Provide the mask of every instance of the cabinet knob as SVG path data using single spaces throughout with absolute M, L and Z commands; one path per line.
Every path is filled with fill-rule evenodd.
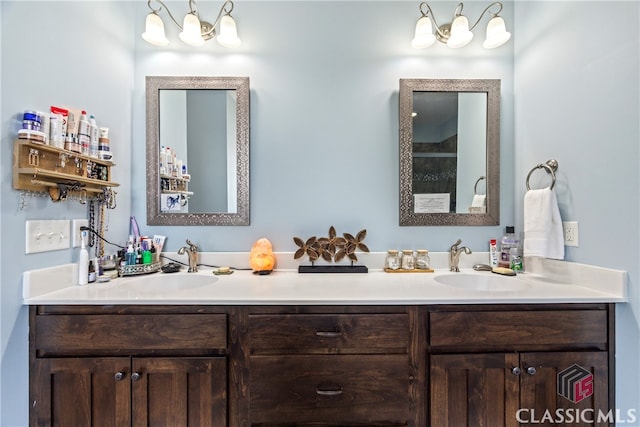
M 517 367 L 513 367 L 511 371 L 513 375 L 518 376 L 521 374 L 521 370 L 520 367 L 516 366 Z
M 317 387 L 315 392 L 319 395 L 326 396 L 334 396 L 341 395 L 343 392 L 343 388 L 339 386 L 335 386 L 337 387 Z
M 537 371 L 535 367 L 531 366 L 527 368 L 527 373 L 532 376 L 536 374 Z
M 327 337 L 331 338 L 340 337 L 342 334 L 342 332 L 336 331 L 316 331 L 316 336 L 323 337 Z
M 137 381 L 140 380 L 141 376 L 141 374 L 137 372 L 133 372 L 135 373 L 132 373 L 131 378 L 133 381 Z
M 126 375 L 122 372 L 116 372 L 114 375 L 114 379 L 117 381 L 121 381 L 124 377 Z

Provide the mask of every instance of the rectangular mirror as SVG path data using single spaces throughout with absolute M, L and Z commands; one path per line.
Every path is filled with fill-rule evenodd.
M 464 80 L 400 79 L 400 225 L 499 225 L 499 184 L 500 80 Z
M 147 113 L 147 222 L 151 225 L 249 225 L 249 79 L 245 77 L 189 77 L 147 76 L 146 81 Z

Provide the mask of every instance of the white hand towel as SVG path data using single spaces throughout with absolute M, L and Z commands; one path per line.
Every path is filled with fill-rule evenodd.
M 524 199 L 524 239 L 523 252 L 525 256 L 536 256 L 564 260 L 564 243 L 562 223 L 555 193 L 549 188 L 526 191 Z
M 473 197 L 471 206 L 474 207 L 484 207 L 486 203 L 486 195 L 481 195 L 475 194 Z

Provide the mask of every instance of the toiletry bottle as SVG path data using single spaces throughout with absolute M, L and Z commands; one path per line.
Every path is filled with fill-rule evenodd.
M 506 231 L 504 235 L 501 240 L 500 253 L 500 257 L 498 261 L 498 266 L 501 267 L 510 268 L 511 262 L 510 258 L 511 254 L 510 250 L 514 247 L 518 248 L 519 241 L 515 234 L 515 226 L 506 226 Z
M 95 117 L 92 113 L 89 118 L 90 128 L 90 146 L 89 153 L 90 157 L 97 158 L 99 149 L 99 132 Z
M 126 254 L 126 265 L 135 265 L 136 263 L 136 255 L 135 251 L 133 247 L 133 239 L 131 235 L 128 244 L 128 246 Z
M 490 239 L 489 243 L 490 255 L 490 266 L 493 267 L 497 267 L 498 265 L 498 255 L 497 240 L 495 239 Z
M 81 248 L 79 254 L 78 285 L 82 286 L 88 284 L 88 278 L 89 256 L 88 252 L 86 248 L 87 232 L 86 230 L 82 230 L 81 235 Z
M 81 113 L 80 122 L 79 120 L 78 142 L 80 145 L 81 154 L 88 156 L 90 155 L 90 134 L 91 136 L 90 123 L 84 110 Z
M 93 260 L 89 260 L 88 269 L 88 283 L 92 283 L 96 281 L 96 274 L 95 265 Z
M 512 247 L 510 250 L 510 268 L 517 273 L 522 273 L 523 269 L 522 257 L 520 253 L 520 248 L 516 247 Z

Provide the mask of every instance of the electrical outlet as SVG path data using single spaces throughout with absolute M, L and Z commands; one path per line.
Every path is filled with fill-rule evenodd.
M 579 246 L 578 222 L 568 221 L 563 223 L 564 242 L 565 246 L 570 246 L 575 247 Z
M 80 227 L 84 226 L 88 226 L 88 219 L 73 219 L 72 222 L 72 237 L 71 239 L 72 243 L 72 247 L 81 247 L 81 232 Z
M 25 252 L 26 254 L 66 249 L 70 248 L 70 238 L 69 234 L 70 224 L 70 220 L 30 220 L 25 222 Z

